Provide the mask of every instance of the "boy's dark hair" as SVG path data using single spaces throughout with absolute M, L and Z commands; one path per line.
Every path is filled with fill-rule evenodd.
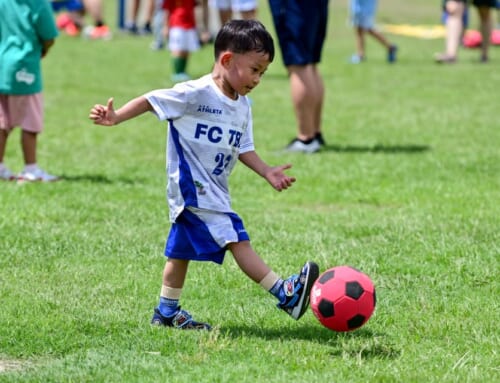
M 241 54 L 254 51 L 269 55 L 269 61 L 272 62 L 275 55 L 274 43 L 272 37 L 261 22 L 254 20 L 231 20 L 223 25 L 216 36 L 214 44 L 214 49 L 215 59 L 217 60 L 220 54 L 225 51 L 229 51 Z

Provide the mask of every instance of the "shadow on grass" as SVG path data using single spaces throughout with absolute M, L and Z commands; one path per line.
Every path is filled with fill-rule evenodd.
M 399 357 L 402 352 L 390 344 L 384 344 L 384 334 L 375 334 L 367 328 L 363 328 L 350 332 L 337 332 L 331 331 L 323 327 L 311 326 L 302 326 L 292 329 L 287 326 L 278 328 L 268 328 L 262 327 L 235 325 L 229 325 L 220 328 L 220 332 L 226 336 L 238 339 L 242 337 L 257 337 L 266 340 L 273 340 L 277 339 L 286 340 L 299 340 L 308 341 L 320 344 L 324 346 L 331 346 L 330 355 L 335 356 L 349 355 L 349 356 L 368 359 L 379 358 L 385 358 L 394 359 Z
M 383 153 L 387 154 L 406 153 L 411 154 L 424 152 L 431 150 L 430 146 L 424 145 L 384 145 L 378 144 L 371 146 L 343 145 L 328 145 L 328 144 L 322 148 L 321 151 L 332 151 L 342 153 L 361 153 L 365 152 L 370 153 Z
M 135 178 L 117 177 L 111 178 L 105 175 L 97 174 L 68 175 L 63 174 L 59 176 L 62 181 L 77 182 L 85 182 L 101 184 L 112 184 L 117 183 L 128 184 L 132 185 L 133 184 L 140 184 L 145 182 L 145 179 Z

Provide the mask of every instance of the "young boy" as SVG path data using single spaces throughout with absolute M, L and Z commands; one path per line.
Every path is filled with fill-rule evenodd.
M 50 3 L 46 0 L 26 0 L 22 1 L 0 0 L 0 114 L 0 180 L 13 180 L 17 178 L 24 181 L 54 181 L 59 178 L 47 173 L 37 166 L 37 135 L 43 131 L 43 109 L 41 61 L 54 43 L 58 33 Z M 25 167 L 21 174 L 17 177 L 2 163 L 8 137 L 13 128 L 18 126 L 22 128 L 21 143 L 24 157 Z
M 308 261 L 298 274 L 283 280 L 259 257 L 252 247 L 241 218 L 232 210 L 228 186 L 228 178 L 238 159 L 266 180 L 279 192 L 291 186 L 295 179 L 283 173 L 291 164 L 271 167 L 259 157 L 254 148 L 250 103 L 246 95 L 258 85 L 269 64 L 273 61 L 275 53 L 273 39 L 260 22 L 251 20 L 234 20 L 225 24 L 217 34 L 214 45 L 215 63 L 211 73 L 196 80 L 178 84 L 172 89 L 154 90 L 130 101 L 115 111 L 111 97 L 106 105 L 94 105 L 89 116 L 96 124 L 108 126 L 115 125 L 149 111 L 154 113 L 160 120 L 167 120 L 169 127 L 167 147 L 168 202 L 172 224 L 165 248 L 166 261 L 159 303 L 154 312 L 151 324 L 186 329 L 211 329 L 210 324 L 195 321 L 188 312 L 180 308 L 179 301 L 190 261 L 212 261 L 222 265 L 226 249 L 230 250 L 238 265 L 246 275 L 278 299 L 278 305 L 295 319 L 299 319 L 308 307 L 310 290 L 319 273 L 318 265 Z
M 357 51 L 358 52 L 351 57 L 351 63 L 358 64 L 366 59 L 365 50 L 365 34 L 367 33 L 373 37 L 387 49 L 387 60 L 390 64 L 396 61 L 397 47 L 389 42 L 384 35 L 375 29 L 375 17 L 377 6 L 377 0 L 351 0 L 351 11 L 352 23 L 355 29 Z

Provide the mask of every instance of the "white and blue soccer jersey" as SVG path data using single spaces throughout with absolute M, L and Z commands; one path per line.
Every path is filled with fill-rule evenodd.
M 248 98 L 240 95 L 237 100 L 233 100 L 224 95 L 214 82 L 210 74 L 198 79 L 178 84 L 170 89 L 154 90 L 144 95 L 152 106 L 159 120 L 168 120 L 169 126 L 167 141 L 167 195 L 170 212 L 170 219 L 173 223 L 186 206 L 218 212 L 232 212 L 231 203 L 228 187 L 228 178 L 238 159 L 239 154 L 254 150 L 251 110 Z

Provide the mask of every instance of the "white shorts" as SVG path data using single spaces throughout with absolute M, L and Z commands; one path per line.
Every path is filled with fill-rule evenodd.
M 236 12 L 256 10 L 258 6 L 258 0 L 210 0 L 210 4 L 212 8 L 227 10 L 231 9 L 231 10 Z
M 173 27 L 169 29 L 169 39 L 168 46 L 170 51 L 176 51 L 193 52 L 199 50 L 200 46 L 198 33 L 196 29 L 185 29 L 177 27 Z

